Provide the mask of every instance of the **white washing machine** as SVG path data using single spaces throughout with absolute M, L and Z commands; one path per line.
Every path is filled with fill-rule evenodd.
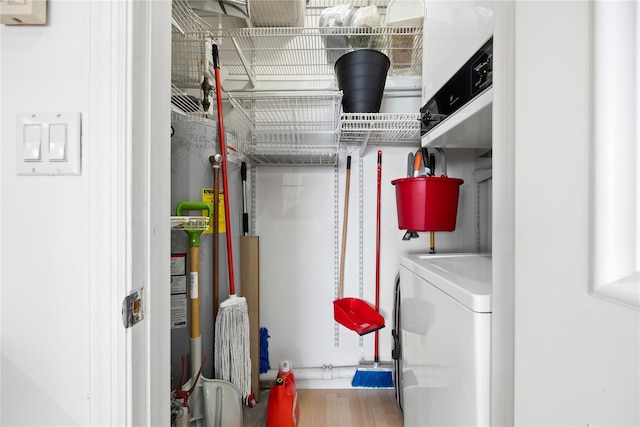
M 470 254 L 423 255 L 415 254 L 401 258 L 400 279 L 400 304 L 401 378 L 402 396 L 405 427 L 420 426 L 490 426 L 490 348 L 492 272 L 490 255 Z

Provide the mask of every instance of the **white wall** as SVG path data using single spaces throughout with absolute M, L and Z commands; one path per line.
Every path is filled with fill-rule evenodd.
M 55 425 L 83 425 L 88 418 L 90 388 L 88 371 L 89 367 L 90 342 L 88 338 L 90 295 L 89 261 L 87 252 L 91 218 L 87 215 L 89 192 L 88 175 L 65 177 L 16 176 L 16 112 L 84 111 L 87 93 L 85 74 L 87 59 L 83 54 L 88 38 L 89 10 L 78 2 L 49 2 L 48 24 L 44 26 L 0 26 L 2 58 L 1 80 L 2 136 L 1 154 L 2 168 L 0 196 L 2 205 L 1 238 L 1 335 L 2 369 L 1 373 L 2 411 L 0 421 L 2 425 L 25 425 L 43 423 Z
M 591 4 L 582 2 L 517 2 L 515 9 L 515 112 L 515 425 L 605 425 L 631 426 L 640 424 L 640 316 L 638 312 L 589 295 L 590 166 L 591 120 L 598 120 L 591 116 Z

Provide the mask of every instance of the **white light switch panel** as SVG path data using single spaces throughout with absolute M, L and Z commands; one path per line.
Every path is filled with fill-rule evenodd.
M 81 114 L 77 112 L 67 112 L 65 113 L 18 113 L 17 118 L 16 141 L 17 175 L 81 175 Z

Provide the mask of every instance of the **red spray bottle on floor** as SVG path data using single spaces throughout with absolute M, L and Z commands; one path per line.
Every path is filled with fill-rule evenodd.
M 267 409 L 266 427 L 297 427 L 299 419 L 299 411 L 297 399 L 297 392 L 294 373 L 288 360 L 283 360 L 280 364 L 279 370 L 276 379 L 276 383 L 270 391 Z

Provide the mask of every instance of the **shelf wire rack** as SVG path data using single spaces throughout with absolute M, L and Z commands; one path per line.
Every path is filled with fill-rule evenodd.
M 384 22 L 388 0 L 354 0 L 344 5 L 334 0 L 310 0 L 306 3 L 304 26 L 265 26 L 218 28 L 213 36 L 219 43 L 221 66 L 229 74 L 222 86 L 227 90 L 323 90 L 336 88 L 334 69 L 335 61 L 342 55 L 350 51 L 364 48 L 379 50 L 387 55 L 391 62 L 389 75 L 421 76 L 423 31 L 422 26 L 385 26 Z M 335 6 L 351 6 L 352 13 L 363 7 L 374 5 L 380 17 L 380 24 L 372 26 L 343 26 L 336 20 L 322 20 L 321 16 Z M 290 9 L 297 7 L 299 0 L 285 1 L 252 0 L 249 5 L 260 3 L 261 20 L 266 22 L 279 20 L 282 16 L 270 16 L 264 14 L 283 15 L 282 7 L 288 4 Z
M 190 95 L 173 84 L 171 86 L 171 117 L 172 121 L 179 121 L 200 122 L 206 120 L 209 115 L 203 110 L 202 101 L 195 96 Z
M 204 76 L 213 81 L 214 77 L 212 51 L 212 47 L 214 32 L 212 27 L 195 13 L 186 0 L 172 0 L 172 83 L 181 88 L 200 88 Z
M 297 90 L 336 89 L 334 66 L 336 60 L 342 55 L 350 51 L 365 48 L 369 48 L 381 51 L 389 57 L 391 64 L 388 75 L 420 76 L 422 68 L 422 27 L 349 27 L 327 28 L 310 27 L 293 28 L 282 27 L 278 28 L 248 28 L 222 29 L 217 31 L 215 37 L 220 40 L 220 54 L 221 62 L 229 76 L 229 80 L 223 83 L 223 88 L 227 82 L 232 85 L 227 90 L 253 89 L 260 90 Z
M 420 142 L 421 120 L 421 113 L 341 113 L 341 122 L 340 145 L 345 146 L 359 146 L 363 148 L 366 145 L 378 145 L 382 146 L 397 145 L 405 146 L 410 145 L 414 145 L 418 146 Z
M 237 125 L 245 128 L 240 131 L 247 136 L 244 146 L 244 153 L 256 162 L 264 164 L 287 164 L 312 165 L 335 164 L 337 160 L 339 133 L 339 118 L 342 95 L 340 91 L 294 92 L 229 92 L 229 98 L 235 110 L 239 111 Z
M 350 3 L 354 10 L 361 7 L 375 5 L 381 17 L 381 26 L 366 27 L 344 26 L 321 26 L 321 15 L 329 8 L 337 5 L 336 0 L 308 0 L 305 7 L 304 26 L 264 26 L 223 28 L 220 24 L 215 30 L 198 17 L 189 28 L 185 25 L 174 25 L 174 39 L 197 40 L 195 59 L 190 61 L 191 66 L 208 61 L 210 45 L 215 39 L 219 50 L 221 71 L 223 75 L 222 88 L 228 95 L 234 110 L 239 110 L 238 133 L 246 135 L 243 153 L 257 164 L 335 164 L 340 145 L 365 147 L 369 143 L 380 145 L 418 145 L 420 140 L 420 118 L 405 114 L 340 114 L 341 92 L 338 88 L 334 70 L 335 61 L 343 54 L 353 50 L 371 48 L 384 52 L 391 61 L 388 76 L 422 76 L 422 26 L 400 27 L 383 26 L 388 0 L 354 0 Z M 263 1 L 261 13 L 278 10 L 289 1 L 252 0 Z M 206 70 L 192 70 L 193 77 L 184 81 L 196 87 L 207 74 Z M 184 0 L 172 0 L 183 6 L 188 6 Z M 263 15 L 261 21 L 269 21 L 269 16 Z M 183 28 L 182 33 L 176 34 L 177 28 Z M 191 9 L 184 13 L 196 15 Z

